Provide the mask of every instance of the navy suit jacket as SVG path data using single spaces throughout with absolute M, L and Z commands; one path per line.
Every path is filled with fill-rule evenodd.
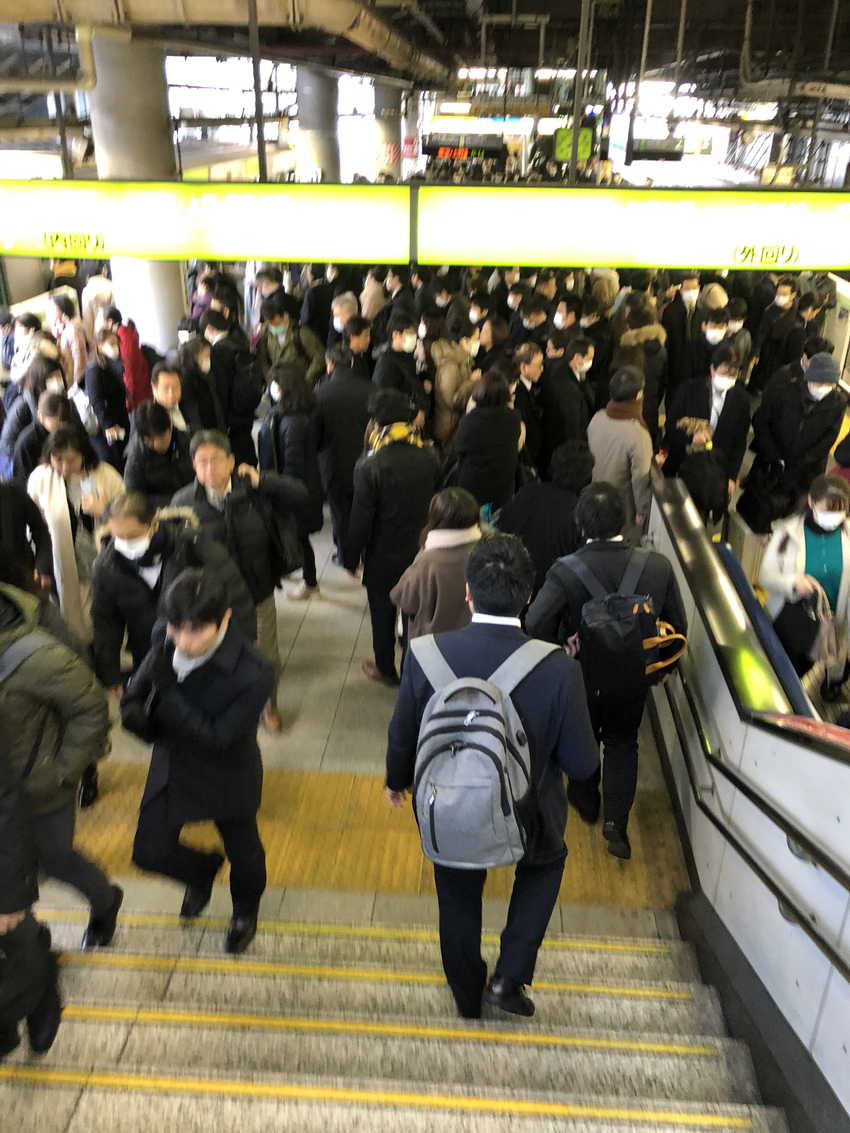
M 579 782 L 590 779 L 599 767 L 599 751 L 590 722 L 580 665 L 561 650 L 548 656 L 514 691 L 512 698 L 528 737 L 533 781 L 537 784 L 537 810 L 535 827 L 530 833 L 525 862 L 538 865 L 564 857 L 567 803 L 563 774 Z M 409 788 L 413 781 L 418 735 L 425 708 L 434 691 L 411 651 L 407 651 L 399 696 L 390 726 L 387 759 L 387 787 L 397 791 Z M 456 675 L 487 679 L 528 637 L 518 627 L 474 622 L 462 629 L 438 635 L 436 639 L 443 656 Z

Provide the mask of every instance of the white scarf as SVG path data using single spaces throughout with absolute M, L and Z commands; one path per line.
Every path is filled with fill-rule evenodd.
M 436 529 L 429 532 L 426 538 L 424 549 L 428 550 L 442 548 L 449 548 L 476 542 L 482 537 L 480 526 L 476 524 L 466 529 Z

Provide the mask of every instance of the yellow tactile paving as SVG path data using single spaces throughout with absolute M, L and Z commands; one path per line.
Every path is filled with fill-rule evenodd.
M 422 856 L 415 822 L 409 804 L 402 812 L 389 809 L 380 776 L 277 770 L 266 771 L 260 827 L 267 854 L 269 886 L 408 895 L 435 894 L 431 865 Z M 663 792 L 639 792 L 630 830 L 634 858 L 627 864 L 609 856 L 598 828 L 590 830 L 572 815 L 568 831 L 569 857 L 560 895 L 561 903 L 631 909 L 669 909 L 688 883 L 669 801 Z M 136 873 L 130 861 L 136 818 L 147 769 L 143 764 L 107 762 L 101 768 L 101 798 L 93 808 L 78 815 L 79 846 L 113 875 Z M 484 896 L 507 900 L 513 878 L 510 869 L 491 871 Z M 207 849 L 218 844 L 218 834 L 210 824 L 187 827 L 184 840 Z M 218 880 L 226 882 L 226 870 Z

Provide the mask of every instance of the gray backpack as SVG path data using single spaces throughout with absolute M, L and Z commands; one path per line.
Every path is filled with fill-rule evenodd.
M 519 810 L 534 800 L 536 785 L 531 782 L 531 763 L 527 737 L 510 694 L 558 646 L 531 639 L 514 652 L 487 680 L 456 676 L 441 653 L 432 634 L 412 640 L 410 648 L 427 679 L 435 690 L 425 709 L 419 735 L 413 785 L 413 803 L 425 856 L 438 864 L 459 869 L 484 869 L 516 864 L 526 852 L 526 833 Z

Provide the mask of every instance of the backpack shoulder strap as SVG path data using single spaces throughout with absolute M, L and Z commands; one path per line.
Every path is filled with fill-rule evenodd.
M 413 639 L 410 643 L 410 648 L 425 676 L 436 692 L 457 680 L 456 675 L 446 661 L 436 643 L 433 634 Z
M 15 640 L 0 657 L 0 684 L 13 674 L 23 663 L 43 646 L 49 644 L 52 639 L 46 634 L 39 631 L 33 631 Z
M 634 594 L 649 557 L 650 551 L 645 548 L 639 548 L 633 551 L 625 571 L 619 590 L 620 594 L 629 595 Z
M 604 599 L 609 591 L 602 585 L 580 557 L 575 554 L 571 554 L 558 560 L 576 575 L 594 599 Z
M 550 654 L 559 650 L 557 645 L 539 640 L 533 639 L 526 642 L 511 654 L 496 670 L 489 678 L 489 682 L 497 686 L 505 697 L 509 697 L 517 686 Z

